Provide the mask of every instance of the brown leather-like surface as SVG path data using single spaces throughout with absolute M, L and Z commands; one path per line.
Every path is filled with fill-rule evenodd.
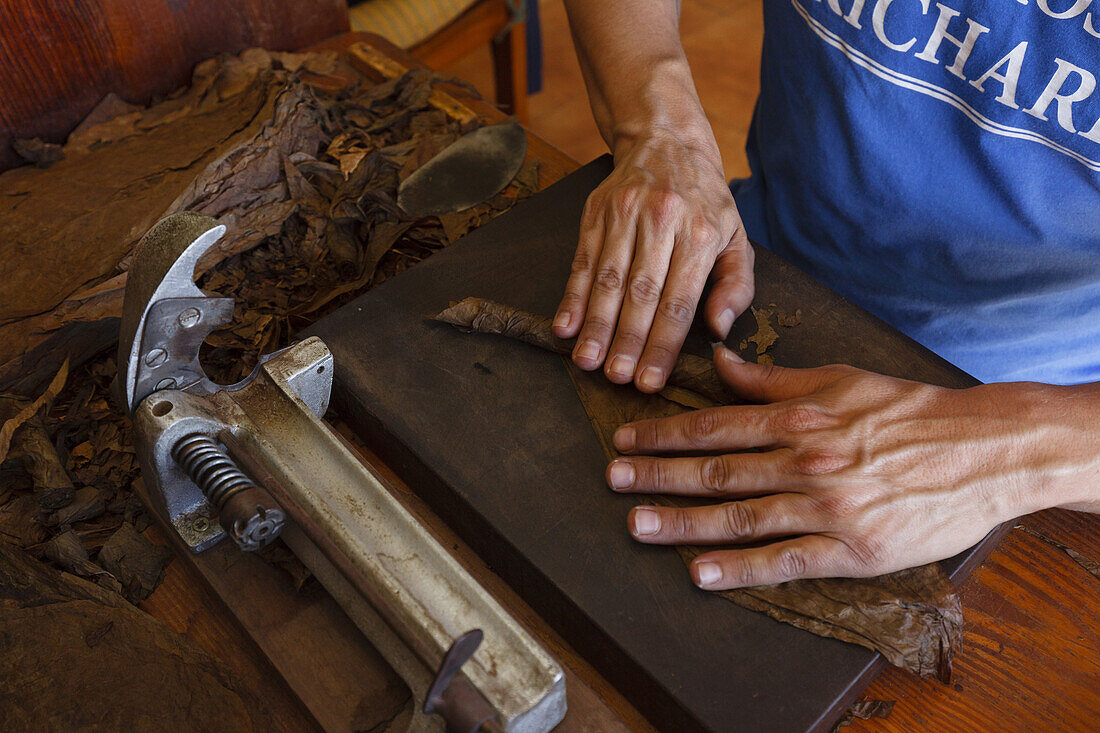
M 145 104 L 156 95 L 165 95 L 188 83 L 195 64 L 220 52 L 236 53 L 253 45 L 275 50 L 297 50 L 347 29 L 346 0 L 49 0 L 6 0 L 0 4 L 0 171 L 22 163 L 11 146 L 13 139 L 38 137 L 59 144 L 109 91 L 130 102 Z

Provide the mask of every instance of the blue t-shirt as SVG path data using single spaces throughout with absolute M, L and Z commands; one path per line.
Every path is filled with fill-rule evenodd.
M 1065 384 L 1100 381 L 1100 0 L 764 0 L 765 28 L 761 92 L 747 146 L 753 177 L 734 185 L 735 196 L 749 235 L 983 381 L 1033 380 Z

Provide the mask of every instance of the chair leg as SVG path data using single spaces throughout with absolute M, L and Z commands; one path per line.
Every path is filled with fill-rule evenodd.
M 526 123 L 528 118 L 526 33 L 525 23 L 518 23 L 509 28 L 499 39 L 495 39 L 491 42 L 497 103 L 504 111 L 517 117 L 521 123 Z

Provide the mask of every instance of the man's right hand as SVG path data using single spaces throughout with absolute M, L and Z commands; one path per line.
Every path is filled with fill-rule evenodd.
M 717 337 L 725 338 L 735 318 L 749 306 L 753 295 L 753 254 L 726 181 L 713 139 L 696 141 L 668 130 L 644 138 L 616 144 L 614 172 L 590 195 L 583 214 L 580 236 L 571 276 L 553 324 L 554 333 L 561 338 L 578 337 L 572 360 L 580 367 L 590 371 L 602 365 L 613 383 L 634 382 L 641 391 L 653 393 L 663 388 L 691 324 L 708 275 L 714 274 L 714 286 L 706 306 L 706 322 Z

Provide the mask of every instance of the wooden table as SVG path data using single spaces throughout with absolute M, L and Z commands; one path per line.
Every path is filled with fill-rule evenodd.
M 865 698 L 898 701 L 889 718 L 852 722 L 852 731 L 1100 730 L 1100 580 L 1069 554 L 1100 560 L 1100 516 L 1053 510 L 1024 518 L 991 557 L 961 588 L 967 627 L 952 686 L 917 679 L 891 668 L 869 687 Z M 407 716 L 407 690 L 323 590 L 296 593 L 288 574 L 224 545 L 197 557 L 183 553 L 169 566 L 165 581 L 142 607 L 229 665 L 240 682 L 271 702 L 272 718 L 287 730 L 348 729 L 358 712 L 359 723 L 389 729 Z M 461 542 L 367 448 L 362 455 L 393 481 L 399 496 L 459 558 L 562 662 L 568 676 L 570 713 L 562 730 L 646 729 L 646 722 Z M 546 187 L 579 165 L 541 139 L 530 134 L 529 154 L 542 160 L 539 187 Z M 340 50 L 365 38 L 394 62 L 412 67 L 421 64 L 380 39 L 349 33 L 323 45 Z M 488 120 L 503 117 L 496 109 L 454 88 L 453 95 Z M 168 542 L 165 532 L 149 530 L 161 542 Z

